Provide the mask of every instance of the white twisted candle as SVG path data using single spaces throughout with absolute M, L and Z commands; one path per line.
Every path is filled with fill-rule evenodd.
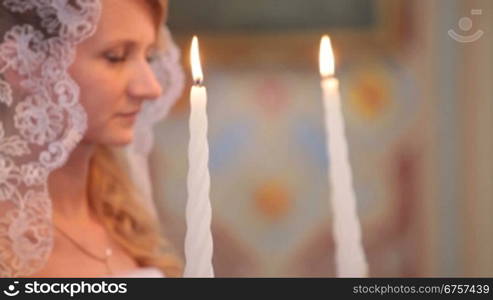
M 353 179 L 348 154 L 348 150 L 343 116 L 342 114 L 338 80 L 333 77 L 334 69 L 334 61 L 329 38 L 324 36 L 321 45 L 321 74 L 323 78 L 321 83 L 323 92 L 326 128 L 326 136 L 328 143 L 328 151 L 327 155 L 330 166 L 329 183 L 331 190 L 331 202 L 333 213 L 333 230 L 336 247 L 335 253 L 337 273 L 337 277 L 368 277 L 368 267 L 361 240 L 361 230 L 357 214 L 355 193 L 352 185 Z
M 189 122 L 190 136 L 188 155 L 189 161 L 189 168 L 187 181 L 188 193 L 188 198 L 186 208 L 186 213 L 187 231 L 185 239 L 185 251 L 186 263 L 184 277 L 214 277 L 214 273 L 212 263 L 213 245 L 212 236 L 210 229 L 211 223 L 211 206 L 209 197 L 210 185 L 210 178 L 208 166 L 209 152 L 207 137 L 208 124 L 206 111 L 207 99 L 206 87 L 201 86 L 202 78 L 198 56 L 198 43 L 195 36 L 192 45 L 192 62 L 199 65 L 193 65 L 194 77 L 197 84 L 192 87 L 190 99 L 191 103 L 191 113 Z

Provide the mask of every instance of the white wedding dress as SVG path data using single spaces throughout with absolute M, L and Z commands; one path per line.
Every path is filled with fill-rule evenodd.
M 153 267 L 147 267 L 145 268 L 141 268 L 130 271 L 117 274 L 110 277 L 117 278 L 163 278 L 165 277 L 163 273 L 157 268 Z

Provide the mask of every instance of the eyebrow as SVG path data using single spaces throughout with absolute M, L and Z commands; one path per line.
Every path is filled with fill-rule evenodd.
M 134 48 L 140 43 L 136 41 L 127 39 L 117 39 L 119 40 L 115 40 L 108 43 L 107 47 L 111 47 L 110 48 L 122 45 L 127 48 Z M 157 47 L 159 42 L 155 41 L 153 42 L 147 46 L 146 50 L 149 50 Z

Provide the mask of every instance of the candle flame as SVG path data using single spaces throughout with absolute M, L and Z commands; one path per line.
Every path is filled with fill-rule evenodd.
M 191 47 L 190 57 L 191 61 L 192 73 L 193 81 L 197 84 L 201 84 L 203 80 L 203 74 L 200 59 L 199 47 L 198 40 L 197 36 L 193 36 Z
M 319 59 L 319 63 L 320 73 L 322 77 L 330 77 L 334 75 L 335 65 L 335 61 L 330 38 L 328 35 L 324 35 L 321 39 L 320 48 Z

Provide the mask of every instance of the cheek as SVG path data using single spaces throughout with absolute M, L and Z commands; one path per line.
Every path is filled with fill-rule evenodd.
M 114 114 L 118 112 L 123 98 L 123 86 L 117 78 L 110 72 L 102 70 L 97 71 L 93 69 L 89 72 L 75 68 L 74 67 L 72 74 L 73 78 L 80 85 L 80 103 L 84 108 L 88 116 L 88 130 L 94 129 L 96 130 L 100 130 L 110 121 Z
M 90 120 L 102 120 L 106 119 L 110 117 L 116 105 L 116 98 L 115 91 L 111 89 L 107 86 L 102 86 L 96 83 L 92 84 L 90 83 L 85 85 L 81 84 L 80 102 L 86 111 Z

